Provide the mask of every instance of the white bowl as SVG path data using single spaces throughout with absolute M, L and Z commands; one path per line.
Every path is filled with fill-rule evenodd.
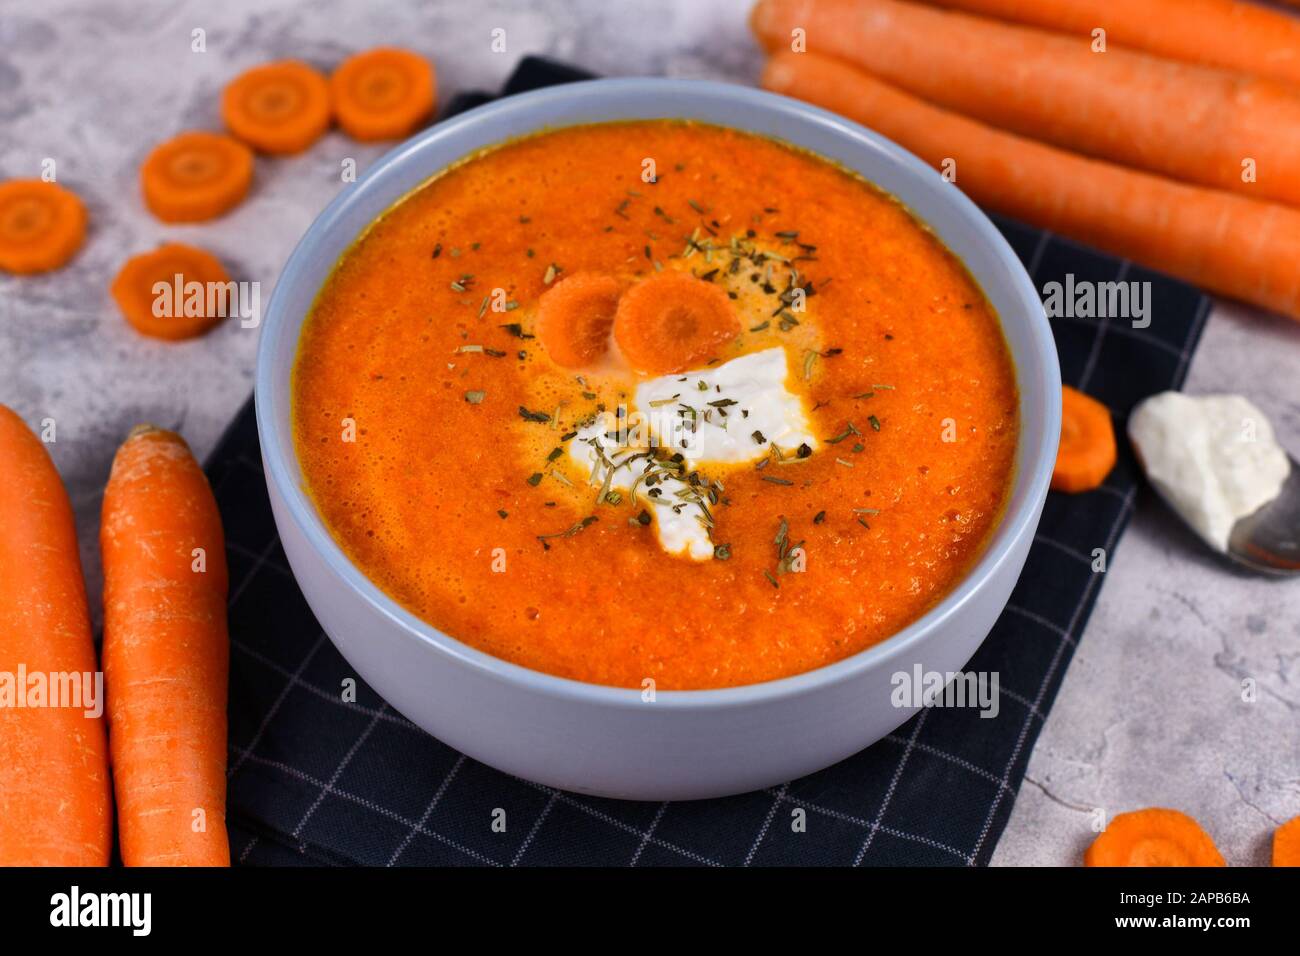
M 557 788 L 612 797 L 661 800 L 713 797 L 765 787 L 819 770 L 857 752 L 898 727 L 915 709 L 891 705 L 891 676 L 900 671 L 958 671 L 967 663 L 1003 609 L 1026 559 L 1047 491 L 1060 428 L 1060 380 L 1056 350 L 1039 298 L 1020 262 L 996 228 L 963 194 L 914 156 L 857 124 L 800 102 L 739 86 L 663 79 L 612 79 L 557 86 L 501 100 L 437 124 L 394 150 L 332 202 L 308 230 L 284 268 L 265 315 L 257 362 L 256 405 L 261 447 L 277 528 L 297 581 L 325 631 L 363 679 L 408 718 L 454 748 L 501 770 Z M 646 701 L 640 691 L 587 684 L 544 674 L 489 656 L 436 629 L 399 606 L 350 562 L 325 527 L 305 492 L 290 427 L 290 379 L 301 326 L 320 288 L 345 250 L 376 217 L 439 170 L 480 148 L 535 131 L 584 123 L 650 118 L 689 118 L 783 139 L 849 167 L 902 201 L 965 263 L 1001 317 L 1020 387 L 1020 438 L 1008 507 L 981 556 L 964 580 L 929 612 L 879 645 L 822 668 L 770 682 L 718 690 L 663 691 Z

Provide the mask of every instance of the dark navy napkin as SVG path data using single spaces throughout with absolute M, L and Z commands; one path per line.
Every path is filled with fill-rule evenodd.
M 414 726 L 357 678 L 320 629 L 290 574 L 269 510 L 251 400 L 212 454 L 207 470 L 226 524 L 231 575 L 231 635 L 229 817 L 233 858 L 246 864 L 485 865 L 774 865 L 986 864 L 1009 816 L 1026 764 L 1106 574 L 1093 571 L 1094 548 L 1110 555 L 1133 510 L 1139 472 L 1127 447 L 1103 488 L 1081 496 L 1050 495 L 1025 571 L 1006 610 L 967 669 L 1000 674 L 999 716 L 982 720 L 972 708 L 931 708 L 867 750 L 822 772 L 767 790 L 724 799 L 682 803 L 634 803 L 592 798 L 553 790 L 499 773 L 454 751 Z M 1041 289 L 1051 281 L 1150 281 L 1152 310 L 1149 328 L 1135 328 L 1129 320 L 1064 317 L 1051 320 L 1065 380 L 1109 405 L 1119 433 L 1130 409 L 1142 396 L 1181 385 L 1209 309 L 1209 299 L 1195 288 L 1016 222 L 995 219 Z M 587 77 L 572 67 L 530 57 L 511 76 L 502 95 Z M 488 96 L 467 95 L 452 103 L 452 113 L 489 100 Z M 345 679 L 360 683 L 355 702 L 341 699 Z M 506 832 L 493 831 L 493 814 L 505 810 Z

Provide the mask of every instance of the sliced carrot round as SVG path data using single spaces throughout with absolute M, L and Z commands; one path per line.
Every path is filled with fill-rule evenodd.
M 57 184 L 33 179 L 0 182 L 0 269 L 14 273 L 27 274 L 57 269 L 66 263 L 82 245 L 86 231 L 87 217 L 85 207 L 75 194 Z
M 231 301 L 229 276 L 217 257 L 197 247 L 173 243 L 133 257 L 124 264 L 110 286 L 110 291 L 128 322 L 143 335 L 169 340 L 186 339 L 200 335 L 217 325 L 234 306 Z
M 649 374 L 666 374 L 682 371 L 713 357 L 717 349 L 739 333 L 740 327 L 730 300 L 721 287 L 681 272 L 662 272 L 639 282 L 621 296 L 614 323 L 614 337 L 625 360 L 638 372 Z
M 146 204 L 159 219 L 168 222 L 191 222 L 211 219 L 229 210 L 243 200 L 251 184 L 253 172 L 253 154 L 243 143 L 224 135 L 199 131 L 184 132 L 154 148 L 141 167 L 141 181 Z
M 280 61 L 252 68 L 241 74 L 227 85 L 222 96 L 221 111 L 224 122 L 233 135 L 255 149 L 272 154 L 293 154 L 308 148 L 327 130 L 331 117 L 329 85 L 324 75 L 308 65 L 297 61 Z
M 1194 819 L 1176 810 L 1160 808 L 1148 808 L 1117 815 L 1086 851 L 1084 861 L 1088 867 L 1197 867 L 1226 866 L 1225 861 L 1211 839 Z
M 1116 463 L 1117 447 L 1109 410 L 1096 400 L 1066 385 L 1063 389 L 1061 434 L 1057 457 L 1051 481 L 1051 489 L 1069 492 L 1083 492 L 1099 487 Z
M 435 104 L 436 82 L 433 67 L 427 60 L 409 51 L 384 47 L 359 53 L 344 61 L 331 76 L 329 82 L 333 109 L 340 125 L 347 133 L 358 140 L 367 141 L 403 138 L 415 130 L 432 112 Z
M 1272 865 L 1276 867 L 1300 867 L 1300 815 L 1277 828 L 1274 834 L 1272 853 Z
M 609 346 L 609 338 L 622 286 L 613 276 L 592 273 L 578 273 L 563 279 L 544 292 L 539 301 L 536 330 L 539 342 L 556 363 L 568 369 L 588 366 L 605 354 Z

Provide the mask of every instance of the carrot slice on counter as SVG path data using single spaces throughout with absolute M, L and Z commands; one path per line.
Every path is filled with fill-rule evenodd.
M 1194 819 L 1176 810 L 1160 808 L 1148 808 L 1117 815 L 1086 851 L 1084 859 L 1085 867 L 1197 867 L 1226 866 L 1225 861 L 1211 839 Z
M 202 335 L 226 318 L 222 313 L 234 307 L 230 294 L 230 277 L 217 258 L 204 250 L 184 244 L 172 243 L 130 258 L 122 267 L 109 288 L 128 323 L 144 335 L 167 340 L 180 340 Z M 201 289 L 190 284 L 199 282 Z
M 19 274 L 29 274 L 57 269 L 66 263 L 82 245 L 86 234 L 87 216 L 84 205 L 74 193 L 54 183 L 31 179 L 19 179 L 0 183 L 0 269 Z
M 100 537 L 104 576 L 103 664 L 108 692 L 108 717 L 122 861 L 128 866 L 226 866 L 230 860 L 225 824 L 227 731 L 226 717 L 229 646 L 226 612 L 228 577 L 221 519 L 205 475 L 180 435 L 148 425 L 137 426 L 117 452 L 104 495 Z
M 539 300 L 536 331 L 539 341 L 555 363 L 567 368 L 586 367 L 606 353 L 622 287 L 618 280 L 611 276 L 593 273 L 579 273 L 563 279 L 545 291 Z
M 836 111 L 890 137 L 937 168 L 955 171 L 955 184 L 971 198 L 1000 212 L 1061 233 L 1224 294 L 1300 320 L 1300 210 L 1189 185 L 1101 161 L 1093 160 L 997 129 L 927 103 L 838 60 L 812 53 L 783 52 L 772 57 L 763 75 L 763 87 Z
M 328 128 L 331 118 L 329 85 L 324 75 L 305 63 L 294 61 L 280 61 L 252 68 L 241 74 L 228 84 L 223 93 L 221 107 L 223 120 L 232 134 L 253 148 L 269 154 L 293 154 L 309 148 Z
M 1116 443 L 1110 413 L 1106 406 L 1085 394 L 1065 385 L 1062 390 L 1062 419 L 1060 443 L 1051 481 L 1051 489 L 1069 492 L 1084 492 L 1100 487 L 1115 464 L 1117 455 Z
M 141 167 L 141 181 L 146 205 L 160 219 L 166 222 L 195 222 L 217 217 L 240 203 L 250 188 L 253 172 L 253 154 L 243 143 L 224 135 L 200 131 L 184 132 L 155 147 Z
M 614 336 L 623 357 L 639 373 L 666 374 L 685 370 L 714 356 L 715 351 L 739 333 L 740 325 L 726 292 L 718 286 L 681 272 L 664 272 L 642 280 L 621 296 L 614 321 Z
M 432 112 L 435 104 L 436 84 L 434 69 L 423 57 L 403 49 L 384 47 L 359 53 L 345 60 L 330 77 L 330 90 L 334 112 L 342 129 L 355 139 L 366 141 L 402 138 L 414 131 Z
M 85 715 L 96 708 L 84 695 L 86 676 L 98 672 L 72 510 L 64 488 L 44 445 L 12 410 L 0 404 L 0 585 L 0 671 L 15 676 L 22 667 L 29 674 L 81 675 L 82 706 L 0 706 L 0 866 L 105 866 L 109 861 L 112 842 L 112 814 L 107 742 L 102 717 Z
M 1300 867 L 1300 815 L 1278 827 L 1274 834 L 1272 849 L 1272 865 L 1276 867 Z

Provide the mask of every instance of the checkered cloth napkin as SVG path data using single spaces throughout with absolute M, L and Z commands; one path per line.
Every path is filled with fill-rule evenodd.
M 1006 610 L 968 668 L 1000 673 L 999 716 L 982 720 L 972 708 L 929 708 L 864 752 L 822 772 L 766 790 L 724 799 L 679 803 L 620 802 L 565 793 L 511 777 L 475 762 L 418 729 L 361 682 L 355 703 L 341 700 L 342 681 L 357 677 L 323 634 L 288 570 L 268 505 L 251 400 L 213 453 L 208 469 L 229 537 L 231 636 L 229 814 L 233 857 L 245 864 L 706 865 L 986 864 L 1008 817 L 1028 759 L 1105 576 L 1092 570 L 1092 549 L 1112 550 L 1132 511 L 1139 473 L 1127 446 L 1104 487 L 1083 496 L 1050 495 L 1025 570 Z M 1050 281 L 1150 281 L 1152 324 L 1140 330 L 1124 319 L 1053 318 L 1064 380 L 1108 404 L 1120 429 L 1129 410 L 1142 396 L 1180 386 L 1209 309 L 1208 297 L 1191 287 L 1012 221 L 995 220 L 1041 289 Z M 530 58 L 522 63 L 503 91 L 509 93 L 585 77 L 570 67 Z M 483 103 L 488 96 L 460 97 L 453 110 Z M 493 831 L 493 814 L 505 810 L 506 832 Z

